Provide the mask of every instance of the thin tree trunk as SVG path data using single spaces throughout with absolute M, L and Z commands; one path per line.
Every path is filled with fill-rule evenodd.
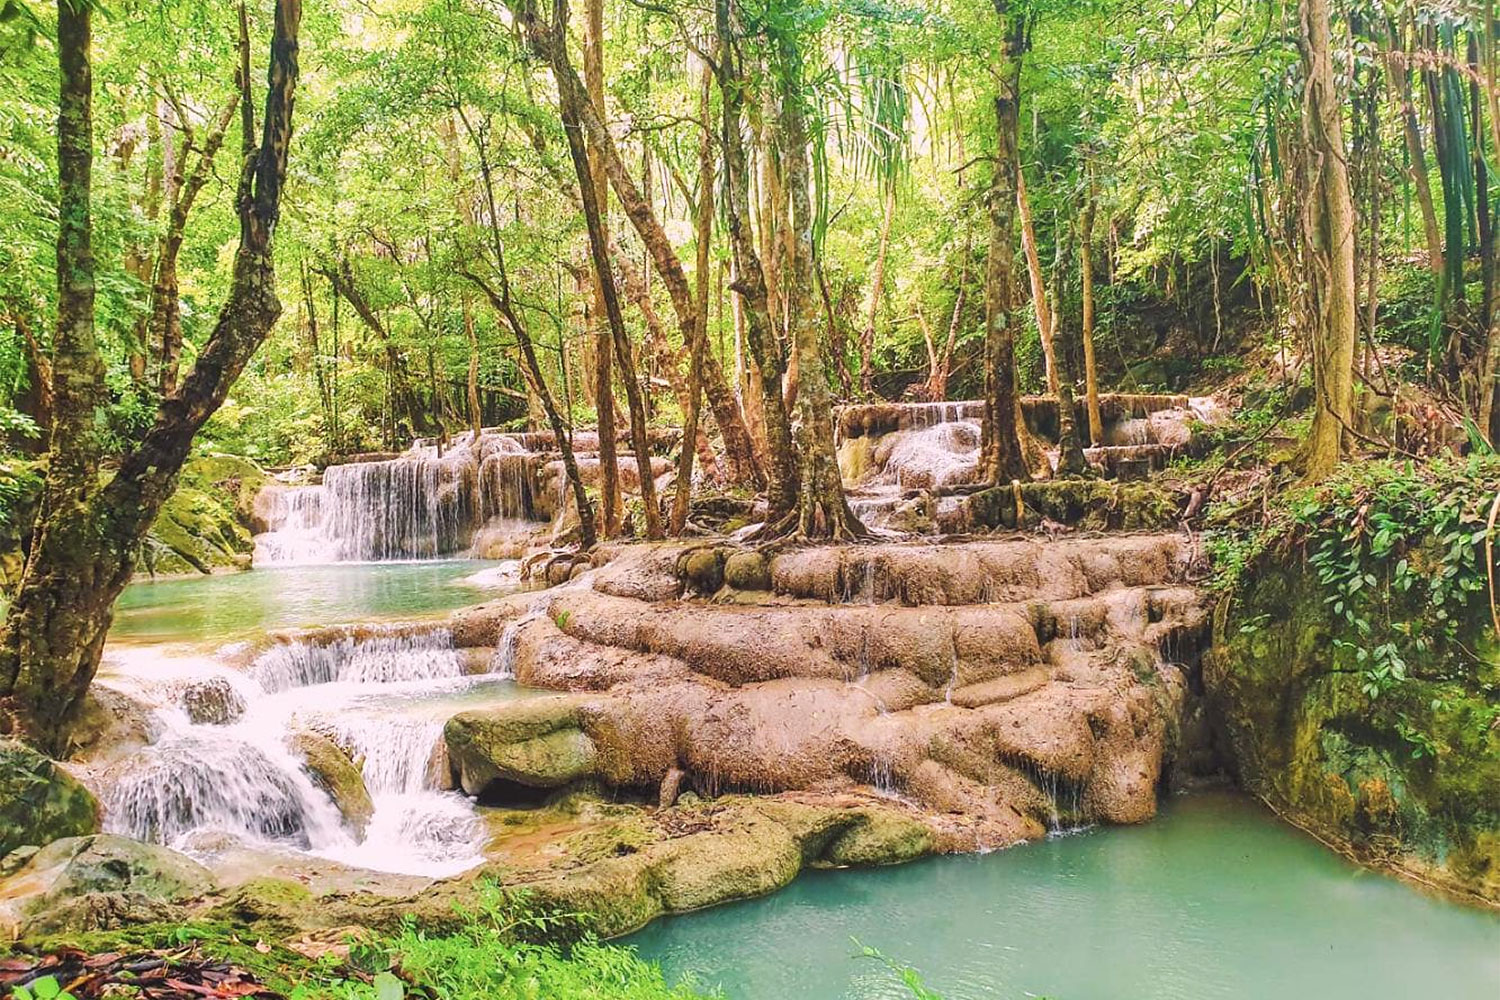
M 1036 236 L 1024 179 L 1024 170 L 1018 165 L 1016 172 L 1016 191 L 1022 229 L 1022 238 L 1028 269 L 1033 306 L 1044 356 L 1044 365 L 1049 394 L 1056 395 L 1059 386 L 1054 345 L 1054 320 L 1047 301 L 1045 277 L 1041 267 Z
M 1308 315 L 1314 317 L 1313 350 L 1316 408 L 1305 454 L 1307 476 L 1314 481 L 1329 474 L 1342 458 L 1346 431 L 1352 418 L 1352 383 L 1357 324 L 1357 298 L 1354 266 L 1355 218 L 1349 180 L 1341 107 L 1332 65 L 1328 0 L 1300 0 L 1300 46 L 1306 82 L 1303 134 L 1313 170 L 1312 185 L 1304 218 L 1304 239 L 1310 255 L 1309 284 L 1314 301 Z
M 749 170 L 745 151 L 742 120 L 745 84 L 738 50 L 731 27 L 731 0 L 716 0 L 716 26 L 719 42 L 719 77 L 722 111 L 722 140 L 727 198 L 725 211 L 736 275 L 732 288 L 739 295 L 745 327 L 745 337 L 760 392 L 760 416 L 765 429 L 768 524 L 773 524 L 796 508 L 799 487 L 796 453 L 781 388 L 784 364 L 770 311 L 766 279 L 750 228 Z
M 1085 385 L 1090 442 L 1095 447 L 1103 444 L 1103 427 L 1100 406 L 1094 339 L 1095 311 L 1092 244 L 1097 198 L 1097 192 L 1091 173 L 1087 183 L 1083 209 L 1080 216 L 1079 241 L 1082 309 L 1081 324 L 1081 336 L 1085 370 Z
M 696 223 L 695 297 L 696 335 L 692 342 L 688 392 L 688 406 L 684 415 L 683 434 L 671 520 L 671 533 L 680 537 L 686 526 L 692 491 L 693 459 L 698 436 L 700 399 L 702 395 L 704 357 L 707 351 L 707 320 L 709 312 L 709 288 L 710 246 L 713 228 L 714 142 L 709 125 L 712 80 L 711 69 L 705 62 L 700 85 L 699 114 L 704 130 L 700 139 L 698 199 Z
M 580 192 L 589 239 L 590 253 L 612 336 L 614 358 L 625 384 L 634 452 L 638 466 L 647 539 L 661 539 L 663 531 L 652 472 L 645 406 L 607 252 L 607 245 L 584 139 L 585 119 L 599 120 L 584 86 L 569 61 L 566 49 L 567 0 L 554 0 L 551 27 L 543 22 L 532 2 L 525 0 L 517 13 L 532 49 L 551 64 L 558 88 L 563 125 Z M 601 149 L 607 164 L 611 154 Z M 591 144 L 597 137 L 589 129 Z
M 866 324 L 861 332 L 860 347 L 860 360 L 861 390 L 866 399 L 873 398 L 873 356 L 875 328 L 884 284 L 889 241 L 895 206 L 895 183 L 887 183 L 883 205 L 883 213 Z
M 1024 15 L 1010 11 L 1010 0 L 992 0 L 1006 41 L 994 105 L 997 131 L 996 153 L 989 195 L 989 231 L 985 283 L 985 405 L 983 427 L 982 471 L 987 482 L 998 484 L 1029 478 L 1019 436 L 1019 403 L 1014 352 L 1015 320 L 1013 300 L 1014 274 L 1014 222 L 1018 199 L 1019 156 L 1018 151 L 1020 70 L 1029 39 Z
M 1500 393 L 1500 314 L 1500 309 L 1493 309 L 1488 330 L 1484 363 L 1481 376 L 1479 427 L 1486 433 L 1492 446 L 1500 439 L 1500 406 L 1496 406 Z M 1485 19 L 1483 67 L 1492 150 L 1500 152 L 1500 79 L 1497 73 L 1497 55 L 1494 31 L 1495 13 L 1493 0 L 1485 0 L 1483 7 Z M 1491 235 L 1491 270 L 1493 275 L 1497 265 L 1493 258 L 1500 249 L 1500 242 Z
M 57 33 L 61 83 L 59 107 L 59 323 L 54 345 L 58 408 L 50 443 L 51 455 L 32 551 L 0 637 L 0 726 L 59 756 L 69 751 L 69 729 L 97 667 L 116 598 L 129 580 L 141 541 L 173 490 L 196 433 L 219 406 L 279 315 L 271 240 L 278 214 L 291 134 L 292 97 L 298 76 L 297 37 L 301 11 L 300 0 L 277 0 L 263 128 L 258 148 L 249 100 L 242 100 L 244 163 L 239 189 L 240 240 L 229 294 L 214 329 L 186 380 L 161 403 L 151 428 L 100 488 L 100 454 L 95 424 L 103 396 L 103 370 L 94 335 L 90 202 L 91 138 L 90 5 L 80 0 L 60 0 Z M 246 15 L 240 7 L 240 86 L 249 88 L 249 49 Z
M 527 383 L 533 397 L 539 402 L 562 457 L 566 479 L 572 491 L 579 518 L 580 547 L 585 550 L 592 549 L 598 542 L 597 523 L 573 450 L 570 431 L 557 408 L 546 383 L 529 331 L 513 308 L 503 240 L 500 232 L 492 166 L 483 142 L 460 106 L 458 115 L 478 154 L 481 180 L 489 224 L 490 246 L 499 283 L 499 290 L 472 271 L 463 271 L 463 276 L 481 290 L 511 331 L 522 354 Z
M 649 199 L 644 196 L 621 156 L 600 114 L 588 100 L 578 100 L 577 116 L 589 147 L 599 153 L 620 205 L 636 230 L 667 290 L 675 312 L 684 343 L 691 344 L 698 324 L 693 293 L 684 269 Z M 737 482 L 752 482 L 758 478 L 748 433 L 738 411 L 716 412 L 715 417 L 725 442 L 725 455 L 730 474 Z M 537 55 L 553 63 L 559 91 L 584 93 L 585 89 L 563 48 L 557 60 L 537 48 L 538 42 L 545 44 L 546 30 L 541 27 L 534 0 L 508 0 L 512 12 L 523 25 L 534 24 L 543 32 L 537 39 L 528 33 L 528 42 Z
M 404 418 L 404 424 L 398 423 L 398 429 L 411 436 L 428 429 L 425 413 L 412 387 L 403 354 L 396 346 L 385 324 L 358 287 L 349 261 L 345 257 L 335 267 L 317 267 L 318 271 L 329 279 L 333 288 L 355 311 L 365 325 L 380 341 L 387 360 L 387 368 L 397 413 Z
M 1393 33 L 1388 40 L 1386 57 L 1388 82 L 1394 98 L 1398 105 L 1407 152 L 1407 173 L 1416 195 L 1422 219 L 1424 239 L 1427 247 L 1429 268 L 1433 273 L 1435 282 L 1441 283 L 1445 268 L 1441 232 L 1437 217 L 1420 125 L 1411 87 L 1411 57 L 1408 51 L 1396 51 L 1397 41 Z
M 1058 411 L 1058 456 L 1056 472 L 1059 476 L 1076 477 L 1085 475 L 1090 469 L 1082 450 L 1076 424 L 1076 405 L 1074 397 L 1074 378 L 1065 334 L 1059 334 L 1055 357 L 1058 385 L 1056 396 Z M 1062 228 L 1059 224 L 1056 228 L 1056 254 L 1052 276 L 1053 290 L 1054 317 L 1061 317 L 1063 309 L 1062 283 L 1066 268 L 1065 256 L 1067 244 Z M 1059 318 L 1057 328 L 1062 329 L 1063 325 Z
M 182 335 L 177 264 L 189 214 L 198 195 L 212 174 L 213 161 L 223 141 L 239 102 L 237 96 L 228 102 L 220 116 L 213 124 L 191 173 L 186 176 L 174 174 L 167 227 L 161 238 L 157 252 L 148 328 L 149 340 L 161 345 L 160 390 L 163 395 L 170 394 L 176 387 L 179 378 Z M 192 130 L 184 115 L 177 114 L 178 127 L 185 134 L 182 149 L 173 159 L 176 170 L 184 167 L 191 147 Z
M 620 484 L 613 390 L 612 332 L 608 322 L 603 290 L 596 274 L 592 285 L 593 307 L 589 315 L 593 326 L 594 381 L 592 386 L 599 434 L 601 533 L 606 538 L 618 536 L 623 520 L 623 497 Z M 588 99 L 602 118 L 605 106 L 603 48 L 603 0 L 585 0 L 583 70 Z M 609 183 L 601 152 L 589 147 L 590 179 L 600 211 L 599 228 L 608 237 L 608 203 Z

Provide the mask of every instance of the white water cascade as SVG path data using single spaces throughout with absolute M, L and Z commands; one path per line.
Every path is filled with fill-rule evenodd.
M 171 846 L 207 860 L 228 850 L 306 853 L 362 868 L 437 877 L 465 870 L 480 862 L 481 829 L 468 798 L 447 788 L 448 770 L 442 744 L 443 723 L 471 698 L 516 697 L 514 685 L 489 675 L 469 676 L 448 632 L 433 630 L 316 637 L 274 644 L 242 671 L 204 658 L 168 659 L 152 649 L 113 653 L 103 680 L 155 705 L 155 737 L 150 744 L 113 766 L 104 781 L 105 826 L 109 831 Z M 294 749 L 299 734 L 330 740 L 358 765 L 375 811 L 362 832 L 343 815 Z M 202 711 L 204 690 L 212 692 L 213 711 Z
M 320 484 L 267 489 L 257 500 L 257 511 L 267 529 L 256 537 L 255 566 L 434 559 L 466 552 L 480 529 L 490 524 L 545 521 L 550 515 L 539 480 L 546 467 L 545 455 L 523 447 L 534 436 L 486 432 L 476 441 L 464 436 L 442 451 L 433 443 L 419 442 L 397 458 L 328 466 Z

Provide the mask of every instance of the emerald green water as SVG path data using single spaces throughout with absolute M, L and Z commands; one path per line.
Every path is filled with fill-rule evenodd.
M 328 625 L 385 618 L 418 618 L 477 603 L 493 593 L 462 582 L 480 571 L 499 564 L 473 560 L 423 562 L 339 564 L 260 569 L 240 573 L 129 584 L 117 604 L 110 640 L 149 643 L 190 641 L 219 643 L 257 637 L 269 629 Z
M 630 939 L 644 957 L 660 961 L 672 977 L 693 974 L 703 986 L 721 985 L 730 1000 L 911 998 L 881 964 L 854 956 L 853 938 L 921 971 L 928 986 L 950 1000 L 1044 996 L 1059 1000 L 1416 1000 L 1497 1000 L 1500 996 L 1500 915 L 1433 898 L 1389 877 L 1358 869 L 1244 799 L 1215 793 L 1166 803 L 1159 820 L 1141 827 L 1101 829 L 981 856 L 947 856 L 884 869 L 809 873 L 774 895 L 659 921 Z

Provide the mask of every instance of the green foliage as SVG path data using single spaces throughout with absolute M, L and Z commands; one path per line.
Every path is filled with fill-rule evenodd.
M 74 995 L 64 990 L 54 976 L 49 976 L 38 977 L 29 987 L 16 987 L 12 992 L 12 1000 L 75 1000 Z
M 406 995 L 440 996 L 448 1000 L 687 1000 L 701 996 L 688 985 L 668 986 L 659 968 L 640 960 L 631 949 L 600 943 L 587 937 L 568 946 L 536 942 L 571 937 L 578 922 L 577 914 L 549 914 L 535 908 L 526 894 L 486 886 L 473 910 L 462 912 L 463 924 L 457 932 L 431 935 L 407 920 L 396 934 L 360 944 L 358 954 L 352 948 L 350 963 L 366 976 L 346 977 L 327 964 L 289 992 L 293 1000 L 332 998 L 336 1000 L 397 1000 Z
M 1346 465 L 1334 479 L 1317 487 L 1286 492 L 1253 528 L 1236 527 L 1228 515 L 1209 541 L 1216 572 L 1214 586 L 1231 595 L 1240 579 L 1260 562 L 1300 548 L 1314 571 L 1328 615 L 1340 626 L 1331 641 L 1338 660 L 1360 675 L 1364 694 L 1374 700 L 1400 687 L 1412 674 L 1412 662 L 1437 663 L 1450 656 L 1470 658 L 1466 633 L 1488 618 L 1489 577 L 1485 553 L 1488 510 L 1500 486 L 1500 461 L 1490 455 L 1463 459 L 1437 459 L 1426 463 L 1373 461 Z M 1256 627 L 1253 619 L 1241 625 L 1241 631 Z

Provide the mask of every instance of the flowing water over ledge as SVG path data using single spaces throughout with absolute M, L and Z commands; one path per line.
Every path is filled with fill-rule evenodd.
M 660 961 L 672 978 L 692 973 L 703 986 L 722 985 L 729 1000 L 910 998 L 889 972 L 872 960 L 856 958 L 852 937 L 922 971 L 928 985 L 949 1000 L 1041 996 L 1061 1000 L 1377 1000 L 1492 1000 L 1500 995 L 1500 915 L 1433 898 L 1387 876 L 1359 869 L 1274 818 L 1254 802 L 1221 793 L 1171 800 L 1154 823 L 1140 827 L 1099 829 L 986 855 L 940 857 L 884 869 L 808 873 L 775 895 L 661 920 L 629 939 L 646 958 Z
M 99 680 L 151 707 L 151 742 L 110 765 L 100 778 L 105 829 L 187 851 L 214 867 L 257 852 L 318 858 L 381 871 L 430 876 L 454 874 L 479 863 L 482 828 L 468 799 L 449 789 L 441 735 L 445 720 L 465 708 L 528 696 L 507 677 L 465 660 L 446 628 L 363 627 L 356 633 L 287 638 L 259 648 L 269 630 L 398 616 L 407 621 L 477 601 L 496 592 L 468 582 L 478 571 L 503 582 L 502 566 L 466 561 L 299 567 L 131 586 L 122 600 Z M 345 816 L 298 753 L 309 738 L 356 761 L 374 811 L 358 825 Z

